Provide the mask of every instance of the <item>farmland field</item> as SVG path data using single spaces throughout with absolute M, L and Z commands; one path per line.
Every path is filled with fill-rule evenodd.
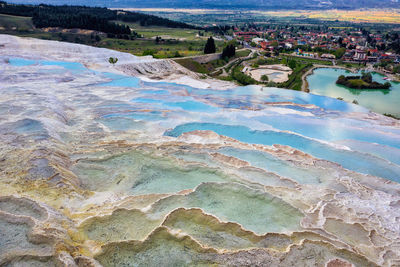
M 132 9 L 126 8 L 126 10 L 133 10 L 156 15 L 193 24 L 204 25 L 213 23 L 222 25 L 232 23 L 239 23 L 252 22 L 257 23 L 290 21 L 298 23 L 306 23 L 314 20 L 346 22 L 363 23 L 373 23 L 396 24 L 400 24 L 400 10 L 393 9 L 343 10 L 296 10 L 274 11 L 242 10 L 240 11 L 230 10 L 226 10 L 183 9 L 176 10 L 170 9 L 154 9 L 150 8 Z

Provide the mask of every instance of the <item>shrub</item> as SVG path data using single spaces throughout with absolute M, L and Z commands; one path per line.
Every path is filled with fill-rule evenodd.
M 182 57 L 182 55 L 178 52 L 180 51 L 176 51 L 174 55 L 174 57 Z
M 118 62 L 118 58 L 116 58 L 110 57 L 109 59 L 109 63 L 114 65 Z
M 153 56 L 158 52 L 150 49 L 147 49 L 143 51 L 142 55 L 144 56 L 148 56 L 149 55 Z
M 291 60 L 288 62 L 288 66 L 293 70 L 295 69 L 297 64 L 295 60 L 291 59 L 293 60 Z

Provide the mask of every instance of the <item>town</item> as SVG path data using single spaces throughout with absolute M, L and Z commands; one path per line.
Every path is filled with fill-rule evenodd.
M 266 52 L 266 56 L 277 55 L 280 53 L 290 54 L 294 56 L 324 60 L 342 63 L 350 63 L 364 65 L 371 64 L 377 69 L 387 73 L 400 73 L 400 40 L 398 32 L 388 33 L 380 33 L 382 32 L 371 33 L 365 30 L 356 30 L 350 31 L 343 29 L 330 28 L 324 32 L 318 29 L 313 31 L 309 29 L 305 30 L 300 29 L 295 31 L 293 27 L 288 27 L 280 30 L 272 29 L 261 31 L 240 31 L 236 28 L 233 34 L 234 38 L 261 50 Z

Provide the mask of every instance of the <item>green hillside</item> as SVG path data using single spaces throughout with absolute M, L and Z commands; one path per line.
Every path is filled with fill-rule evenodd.
M 31 18 L 29 17 L 12 16 L 10 15 L 0 14 L 0 27 L 4 28 L 6 30 L 19 30 L 17 31 L 32 30 L 34 27 Z

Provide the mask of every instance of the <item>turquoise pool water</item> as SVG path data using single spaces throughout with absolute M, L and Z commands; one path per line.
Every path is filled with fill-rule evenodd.
M 318 68 L 320 69 L 315 69 L 313 74 L 307 77 L 307 80 L 309 84 L 310 93 L 336 98 L 341 97 L 346 101 L 351 102 L 354 100 L 358 101 L 359 105 L 363 106 L 371 110 L 382 114 L 387 113 L 400 116 L 400 83 L 391 82 L 392 86 L 389 90 L 362 90 L 352 89 L 336 84 L 337 78 L 341 75 L 360 75 L 361 72 L 357 74 L 353 74 L 343 69 L 327 68 Z M 379 82 L 386 82 L 381 74 L 373 73 L 373 79 Z
M 381 132 L 377 132 L 374 128 L 370 131 L 366 131 L 360 130 L 360 128 L 348 123 L 348 121 L 342 121 L 340 119 L 332 119 L 329 124 L 324 118 L 283 115 L 277 115 L 275 116 L 265 116 L 255 117 L 254 119 L 272 126 L 277 129 L 294 132 L 308 137 L 315 138 L 320 140 L 333 141 L 345 140 L 350 139 L 385 145 L 400 149 L 400 141 L 397 135 L 387 134 Z
M 374 156 L 353 151 L 341 149 L 337 149 L 331 146 L 306 138 L 296 135 L 284 132 L 264 131 L 252 130 L 244 126 L 228 125 L 208 123 L 189 123 L 180 125 L 173 129 L 166 132 L 164 135 L 176 137 L 186 132 L 197 130 L 210 130 L 222 135 L 230 137 L 246 143 L 269 145 L 277 144 L 286 145 L 295 148 L 319 158 L 324 159 L 341 164 L 345 168 L 362 173 L 374 175 L 386 178 L 395 181 L 400 182 L 400 166 L 392 164 Z
M 89 70 L 80 63 L 72 62 L 57 61 L 37 60 L 32 60 L 21 58 L 9 58 L 9 62 L 12 66 L 16 66 L 21 67 L 33 65 L 54 66 L 58 66 L 66 69 L 72 71 L 80 71 Z
M 108 78 L 112 79 L 112 81 L 105 83 L 99 85 L 101 86 L 105 86 L 124 87 L 128 87 L 137 88 L 139 87 L 140 79 L 135 77 L 129 77 L 122 75 L 111 73 L 102 73 L 102 75 Z
M 166 108 L 175 109 L 194 112 L 196 111 L 199 112 L 217 112 L 219 109 L 216 107 L 206 104 L 205 103 L 193 100 L 191 98 L 183 97 L 182 100 L 184 101 L 166 101 L 165 99 L 157 98 L 144 98 L 140 97 L 131 100 L 132 102 L 139 103 L 155 104 L 157 106 L 152 106 L 154 107 L 159 106 L 160 108 L 164 107 Z

